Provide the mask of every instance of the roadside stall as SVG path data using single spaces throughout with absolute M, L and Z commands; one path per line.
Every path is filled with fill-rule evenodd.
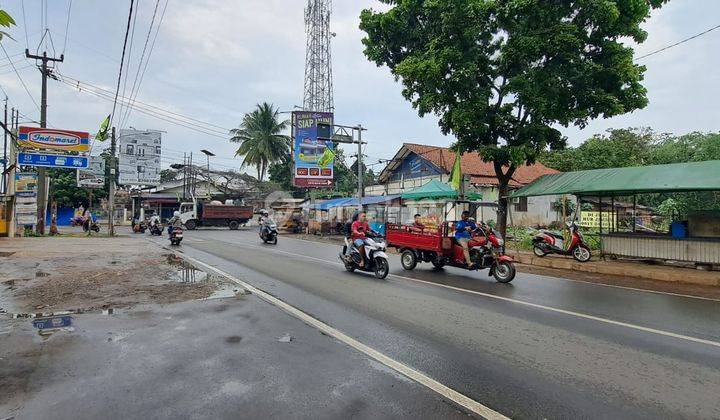
M 704 265 L 720 264 L 720 213 L 717 209 L 720 198 L 720 161 L 710 161 L 636 167 L 590 170 L 547 175 L 511 194 L 509 198 L 549 195 L 574 195 L 579 198 L 575 213 L 582 220 L 584 213 L 581 209 L 583 200 L 593 203 L 592 210 L 588 216 L 596 219 L 602 254 L 632 258 L 679 261 Z M 637 199 L 638 194 L 661 194 L 666 195 L 700 193 L 714 195 L 715 209 L 698 209 L 687 214 L 676 214 L 672 220 L 666 220 L 661 224 L 664 228 L 649 228 L 644 221 L 648 219 L 647 207 L 638 210 Z M 632 203 L 632 207 L 616 204 L 619 200 Z

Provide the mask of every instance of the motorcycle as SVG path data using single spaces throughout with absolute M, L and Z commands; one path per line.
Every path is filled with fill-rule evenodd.
M 172 233 L 170 233 L 170 239 L 169 237 L 172 246 L 179 246 L 182 241 L 183 237 L 183 229 L 179 227 L 177 227 L 172 229 Z
M 132 226 L 133 233 L 145 233 L 148 227 L 147 223 L 145 221 L 141 221 L 136 223 Z
M 151 224 L 149 228 L 149 233 L 150 231 L 151 236 L 161 236 L 164 230 L 164 227 L 159 223 L 155 223 L 157 224 Z
M 278 240 L 278 234 L 277 225 L 275 221 L 271 220 L 266 220 L 264 224 L 261 229 L 260 234 L 259 234 L 264 243 L 268 243 L 277 244 Z
M 549 254 L 570 255 L 579 262 L 588 262 L 591 258 L 590 248 L 579 230 L 578 226 L 574 221 L 567 225 L 571 235 L 571 239 L 569 245 L 565 247 L 563 235 L 545 230 L 540 230 L 533 239 L 533 253 L 539 257 L 543 257 Z
M 365 263 L 364 267 L 359 267 L 362 259 L 358 248 L 354 246 L 352 239 L 346 237 L 343 251 L 338 255 L 348 272 L 353 272 L 357 270 L 374 273 L 375 277 L 379 279 L 385 279 L 389 273 L 389 266 L 387 254 L 385 253 L 386 247 L 386 243 L 380 235 L 373 238 L 367 238 L 364 246 L 365 254 Z

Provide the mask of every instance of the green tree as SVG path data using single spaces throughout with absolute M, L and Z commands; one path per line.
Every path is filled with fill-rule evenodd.
M 636 128 L 634 129 L 611 129 L 607 131 L 607 135 L 595 135 L 576 148 L 570 148 L 558 151 L 545 151 L 538 158 L 543 164 L 563 172 L 617 167 L 640 166 L 648 163 L 650 151 L 657 137 L 650 128 Z
M 381 0 L 391 6 L 386 12 L 362 10 L 360 28 L 368 34 L 363 40 L 366 56 L 379 66 L 386 65 L 403 84 L 403 94 L 422 115 L 437 113 L 442 132 L 454 134 L 458 140 L 454 148 L 460 151 L 477 151 L 485 161 L 493 161 L 500 191 L 498 228 L 505 233 L 508 184 L 518 166 L 535 161 L 539 153 L 547 148 L 562 149 L 566 141 L 555 126 L 585 126 L 590 118 L 609 117 L 644 107 L 647 103 L 646 90 L 641 84 L 645 67 L 633 63 L 633 50 L 620 42 L 627 37 L 641 44 L 648 34 L 640 28 L 653 7 L 660 7 L 666 0 L 545 1 L 541 0 Z
M 350 195 L 355 193 L 357 189 L 357 177 L 348 168 L 343 149 L 337 148 L 335 150 L 336 154 L 334 164 L 334 173 L 335 187 L 331 190 L 324 191 L 323 194 L 329 196 L 335 196 L 340 195 L 345 196 Z M 277 163 L 270 166 L 268 171 L 270 181 L 274 182 L 281 188 L 296 195 L 302 194 L 307 197 L 307 189 L 301 189 L 293 186 L 292 154 L 288 153 Z M 369 181 L 372 172 L 366 175 L 366 181 Z
M 96 189 L 82 188 L 77 186 L 76 170 L 70 169 L 52 169 L 48 171 L 48 175 L 51 180 L 50 191 L 50 195 L 51 201 L 56 201 L 59 207 L 74 208 L 81 204 L 87 208 L 89 204 L 90 193 L 92 192 L 93 198 L 93 205 L 97 205 L 100 199 L 108 197 L 106 189 Z
M 290 140 L 288 136 L 281 134 L 289 125 L 289 121 L 280 119 L 280 113 L 273 105 L 266 103 L 256 105 L 256 109 L 245 115 L 239 128 L 231 130 L 231 141 L 240 144 L 235 156 L 243 156 L 243 166 L 253 166 L 257 168 L 258 180 L 262 182 L 270 165 L 278 162 L 290 152 Z

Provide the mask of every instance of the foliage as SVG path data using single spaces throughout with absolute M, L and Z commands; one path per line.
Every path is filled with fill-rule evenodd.
M 570 148 L 560 151 L 545 152 L 538 160 L 549 167 L 563 171 L 569 171 L 688 162 L 711 160 L 720 160 L 720 133 L 702 133 L 696 132 L 680 136 L 672 136 L 668 134 L 658 134 L 647 128 L 635 128 L 631 129 L 610 129 L 606 134 L 594 136 L 575 148 Z M 675 203 L 673 216 L 685 216 L 693 210 L 705 210 L 720 209 L 720 195 L 716 192 L 688 192 L 671 194 L 638 194 L 638 204 L 656 207 L 671 197 Z
M 230 134 L 234 136 L 229 140 L 240 144 L 235 156 L 243 156 L 243 166 L 253 166 L 257 168 L 258 180 L 262 182 L 270 165 L 281 161 L 288 153 L 290 149 L 290 140 L 288 136 L 281 134 L 289 125 L 289 121 L 280 119 L 280 113 L 273 105 L 266 103 L 256 105 L 256 109 L 245 115 L 239 128 L 231 130 Z
M 357 189 L 357 176 L 348 168 L 345 155 L 343 149 L 335 148 L 336 153 L 334 165 L 335 187 L 331 190 L 319 190 L 312 196 L 348 196 L 356 193 Z M 292 156 L 289 152 L 276 164 L 270 166 L 268 171 L 270 181 L 275 183 L 284 190 L 290 192 L 295 196 L 306 195 L 307 190 L 294 187 L 292 183 L 293 172 L 292 171 Z M 374 183 L 375 176 L 372 170 L 368 170 L 365 175 L 365 185 L 370 185 Z
M 640 44 L 648 35 L 639 25 L 649 16 L 651 8 L 660 6 L 664 0 L 567 1 L 513 0 L 458 0 L 448 1 L 382 0 L 392 6 L 385 12 L 362 10 L 360 28 L 368 34 L 363 40 L 366 56 L 379 66 L 386 65 L 403 84 L 403 95 L 423 115 L 433 113 L 439 115 L 442 132 L 455 134 L 458 141 L 455 148 L 461 151 L 478 151 L 485 161 L 493 161 L 502 196 L 507 194 L 509 181 L 518 165 L 534 162 L 540 152 L 546 149 L 562 149 L 566 142 L 555 125 L 585 127 L 589 119 L 618 115 L 647 106 L 646 90 L 641 84 L 645 67 L 633 63 L 633 50 L 621 42 L 628 38 Z M 498 215 L 499 231 L 505 231 L 507 199 L 500 198 Z
M 180 172 L 173 169 L 164 169 L 160 171 L 160 181 L 161 183 L 165 183 L 171 181 L 177 180 Z
M 0 26 L 8 28 L 12 26 L 16 25 L 16 23 L 12 17 L 4 10 L 0 9 Z M 14 39 L 6 32 L 0 30 L 0 41 L 5 36 L 11 39 Z
M 76 171 L 71 169 L 52 169 L 48 171 L 48 175 L 51 180 L 50 189 L 50 199 L 57 201 L 58 207 L 74 208 L 81 204 L 87 208 L 89 204 L 90 193 L 92 192 L 93 198 L 93 202 L 96 206 L 100 199 L 107 197 L 107 192 L 103 189 L 93 189 L 77 187 Z

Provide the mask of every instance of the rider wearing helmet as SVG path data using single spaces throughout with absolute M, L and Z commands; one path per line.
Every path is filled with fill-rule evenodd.
M 182 228 L 182 221 L 180 217 L 180 212 L 178 211 L 174 211 L 173 216 L 168 222 L 168 232 L 171 237 L 173 232 L 174 228 L 178 227 Z
M 262 209 L 258 211 L 260 212 L 259 223 L 260 233 L 262 233 L 262 231 L 265 226 L 265 225 L 269 219 L 269 213 L 266 209 Z

